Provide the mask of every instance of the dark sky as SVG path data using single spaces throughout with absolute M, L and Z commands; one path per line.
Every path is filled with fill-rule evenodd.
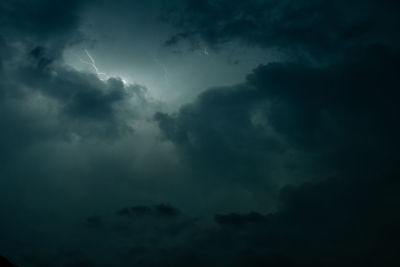
M 400 2 L 396 0 L 245 0 L 150 0 L 144 1 L 110 0 L 5 0 L 0 3 L 0 245 L 1 264 L 7 260 L 21 267 L 156 266 L 296 267 L 303 266 L 400 266 L 397 245 L 400 235 L 399 127 L 400 51 Z

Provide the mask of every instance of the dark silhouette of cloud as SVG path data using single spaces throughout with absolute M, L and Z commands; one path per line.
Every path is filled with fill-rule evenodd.
M 399 218 L 396 212 L 398 184 L 397 157 L 399 127 L 395 122 L 399 111 L 397 103 L 400 81 L 397 74 L 400 53 L 394 45 L 361 45 L 348 42 L 348 47 L 340 51 L 340 57 L 322 64 L 308 64 L 303 61 L 279 62 L 259 66 L 249 74 L 245 83 L 237 86 L 211 89 L 203 93 L 193 102 L 183 107 L 175 114 L 158 113 L 154 116 L 166 138 L 177 146 L 182 159 L 195 168 L 201 167 L 204 173 L 220 173 L 216 177 L 247 186 L 252 183 L 256 186 L 266 180 L 273 184 L 282 180 L 281 176 L 273 177 L 274 165 L 268 165 L 272 159 L 280 158 L 288 171 L 293 166 L 298 177 L 304 175 L 313 178 L 299 186 L 284 186 L 280 194 L 280 205 L 277 211 L 266 216 L 234 213 L 214 216 L 217 224 L 229 226 L 204 237 L 203 246 L 214 244 L 210 250 L 217 250 L 219 254 L 228 253 L 233 262 L 222 262 L 206 249 L 202 249 L 203 257 L 214 257 L 213 263 L 222 266 L 393 266 L 399 263 L 393 245 L 399 233 L 395 228 Z M 289 158 L 280 156 L 289 151 L 298 151 Z M 272 171 L 256 172 L 266 166 Z M 231 240 L 240 240 L 240 246 Z M 303 160 L 308 157 L 309 165 Z
M 88 2 L 79 0 L 75 1 L 70 1 L 67 3 L 59 3 L 57 4 L 51 1 L 45 0 L 40 0 L 34 4 L 27 1 L 13 1 L 3 2 L 0 7 L 0 11 L 2 14 L 2 26 L 19 30 L 29 34 L 50 35 L 58 33 L 63 33 L 68 31 L 75 30 L 78 25 L 79 13 L 83 5 Z
M 101 217 L 99 216 L 91 216 L 87 218 L 85 222 L 85 225 L 89 227 L 99 227 L 103 226 L 104 223 Z
M 170 205 L 164 204 L 159 204 L 152 207 L 144 206 L 140 205 L 127 208 L 123 208 L 117 211 L 116 214 L 120 216 L 131 216 L 135 217 L 142 216 L 154 216 L 167 217 L 165 218 L 171 217 L 175 217 L 179 215 L 180 211 L 176 208 Z
M 159 204 L 154 207 L 156 211 L 157 211 L 160 216 L 170 217 L 174 217 L 178 215 L 180 213 L 178 209 L 170 205 L 164 204 Z
M 234 213 L 226 214 L 220 215 L 222 214 L 217 214 L 215 217 L 215 221 L 220 224 L 223 225 L 229 225 L 235 227 L 240 228 L 244 227 L 249 224 L 257 223 L 261 222 L 265 219 L 264 216 L 256 212 L 251 212 L 247 214 L 240 214 Z
M 142 215 L 146 215 L 150 213 L 151 212 L 151 208 L 146 206 L 133 206 L 135 207 L 125 208 L 121 209 L 116 212 L 117 215 L 125 216 L 132 215 L 138 215 L 138 216 Z
M 366 1 L 337 1 L 333 2 L 327 1 L 280 1 L 272 0 L 260 1 L 256 0 L 244 1 L 230 1 L 226 0 L 212 1 L 172 1 L 170 8 L 165 16 L 167 20 L 172 22 L 183 31 L 167 40 L 166 45 L 173 45 L 181 40 L 199 38 L 206 41 L 210 44 L 218 46 L 236 40 L 265 48 L 276 48 L 294 52 L 292 56 L 300 56 L 306 54 L 321 57 L 330 57 L 352 45 L 359 44 L 372 44 L 378 42 L 382 44 L 398 44 L 399 39 L 394 35 L 399 25 L 396 19 L 398 7 L 398 2 L 393 0 L 381 1 L 370 0 Z
M 0 265 L 6 267 L 13 267 L 14 265 L 14 267 L 17 265 L 12 264 L 9 260 L 2 256 L 0 256 Z

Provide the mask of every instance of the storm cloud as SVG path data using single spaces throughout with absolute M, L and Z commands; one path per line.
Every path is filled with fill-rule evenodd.
M 276 1 L 272 0 L 228 1 L 177 0 L 168 2 L 152 0 L 145 4 L 129 1 L 71 1 L 60 3 L 44 0 L 32 2 L 11 0 L 0 4 L 0 247 L 1 261 L 20 266 L 363 266 L 398 266 L 396 242 L 399 238 L 399 162 L 398 155 L 400 128 L 397 122 L 399 113 L 400 61 L 397 14 L 400 6 L 396 1 Z
M 313 56 L 318 56 L 320 60 L 326 57 L 331 58 L 350 46 L 362 44 L 366 45 L 375 43 L 396 45 L 398 47 L 398 39 L 395 34 L 398 24 L 396 17 L 399 6 L 397 1 L 340 1 L 284 1 L 266 0 L 262 1 L 254 0 L 244 2 L 240 1 L 184 1 L 173 1 L 170 8 L 165 16 L 166 20 L 170 21 L 182 29 L 180 33 L 171 37 L 165 44 L 173 45 L 182 40 L 200 38 L 212 45 L 219 46 L 236 40 L 252 45 L 287 51 L 296 57 Z

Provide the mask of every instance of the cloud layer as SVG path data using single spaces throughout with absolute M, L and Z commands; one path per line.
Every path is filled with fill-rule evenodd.
M 400 263 L 394 247 L 398 239 L 399 165 L 398 155 L 400 128 L 397 122 L 399 112 L 400 54 L 397 37 L 399 4 L 395 1 L 293 1 L 173 1 L 166 6 L 158 1 L 152 2 L 162 14 L 161 18 L 176 26 L 179 33 L 166 40 L 167 47 L 172 48 L 182 41 L 206 43 L 215 54 L 224 50 L 229 43 L 236 42 L 244 50 L 255 46 L 267 53 L 277 51 L 286 57 L 254 67 L 241 84 L 206 89 L 193 100 L 173 112 L 161 102 L 152 97 L 151 90 L 142 85 L 125 83 L 118 77 L 103 79 L 92 73 L 78 71 L 65 63 L 62 52 L 78 43 L 89 42 L 81 31 L 82 18 L 99 3 L 95 1 L 71 1 L 67 3 L 10 1 L 0 4 L 0 151 L 0 253 L 21 266 L 330 266 L 396 266 Z

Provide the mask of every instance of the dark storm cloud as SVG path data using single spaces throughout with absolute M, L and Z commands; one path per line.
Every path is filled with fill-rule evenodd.
M 23 123 L 17 124 L 18 118 L 14 118 L 14 122 L 9 127 L 17 131 L 14 135 L 19 132 L 24 136 L 25 142 L 31 140 L 26 136 L 33 134 L 41 139 L 65 136 L 74 132 L 85 136 L 95 134 L 115 135 L 128 129 L 117 113 L 126 108 L 127 101 L 134 99 L 140 104 L 146 102 L 143 95 L 147 89 L 138 85 L 131 85 L 125 86 L 119 78 L 111 78 L 104 82 L 100 80 L 93 74 L 81 73 L 57 64 L 52 64 L 53 60 L 45 55 L 46 51 L 44 48 L 36 48 L 28 53 L 27 59 L 19 62 L 19 66 L 12 70 L 3 73 L 2 90 L 6 97 L 2 99 L 4 109 L 14 108 L 6 104 L 14 101 L 23 105 L 24 101 L 37 97 L 43 97 L 42 101 L 47 105 L 54 106 L 49 114 L 40 114 L 48 119 L 53 117 L 57 118 L 59 124 L 53 128 L 45 129 L 36 128 L 21 130 L 26 127 Z M 9 110 L 4 118 L 3 123 L 11 120 L 11 116 L 19 116 L 13 111 Z M 132 119 L 139 114 L 130 114 Z M 21 131 L 15 128 L 20 127 Z
M 170 205 L 166 204 L 160 204 L 153 207 L 143 206 L 135 206 L 121 209 L 116 212 L 117 215 L 122 216 L 136 217 L 145 216 L 158 216 L 162 217 L 169 218 L 175 217 L 179 215 L 180 211 L 176 208 Z
M 0 37 L 6 39 L 8 43 L 12 43 L 30 47 L 33 57 L 41 57 L 41 62 L 37 62 L 42 67 L 50 63 L 46 60 L 60 60 L 61 55 L 64 48 L 70 45 L 81 41 L 86 38 L 79 32 L 81 17 L 83 13 L 89 5 L 89 3 L 95 2 L 90 0 L 73 0 L 60 3 L 48 0 L 29 1 L 19 0 L 11 0 L 0 3 Z M 41 53 L 45 50 L 39 50 L 44 48 L 46 49 L 46 58 Z
M 99 216 L 91 216 L 89 217 L 88 217 L 84 223 L 85 226 L 90 227 L 99 227 L 103 226 L 104 222 L 103 224 L 103 219 Z
M 36 60 L 37 66 L 38 68 L 42 69 L 50 65 L 53 61 L 54 60 L 47 55 L 46 54 L 46 49 L 42 47 L 39 46 L 30 51 L 29 55 L 35 62 Z
M 284 185 L 282 173 L 275 174 L 280 163 L 292 180 L 286 183 L 303 183 L 301 176 L 308 176 L 310 184 L 285 187 L 281 190 L 280 205 L 276 213 L 265 215 L 253 216 L 249 213 L 218 214 L 215 218 L 221 229 L 210 235 L 204 232 L 199 242 L 193 244 L 193 253 L 202 258 L 213 258 L 213 265 L 224 266 L 362 266 L 368 261 L 372 266 L 394 266 L 398 261 L 393 248 L 398 232 L 394 226 L 400 217 L 396 214 L 397 193 L 399 189 L 397 149 L 400 145 L 397 137 L 400 131 L 397 121 L 400 80 L 397 74 L 399 68 L 400 55 L 398 50 L 390 46 L 376 45 L 346 49 L 340 59 L 320 67 L 295 61 L 271 63 L 257 67 L 247 78 L 244 84 L 230 87 L 211 89 L 201 94 L 196 101 L 185 106 L 175 114 L 158 113 L 155 117 L 166 138 L 178 147 L 182 160 L 198 170 L 200 179 L 223 180 L 241 184 L 246 188 L 265 186 L 279 182 Z M 198 246 L 211 249 L 194 249 Z
M 159 112 L 151 119 L 159 107 L 147 94 L 146 88 L 139 85 L 127 85 L 117 78 L 100 80 L 96 75 L 77 71 L 64 65 L 61 55 L 65 47 L 81 38 L 79 31 L 80 20 L 86 1 L 70 1 L 66 3 L 9 1 L 0 4 L 0 114 L 0 159 L 3 163 L 0 169 L 0 251 L 16 263 L 28 266 L 300 266 L 399 266 L 396 243 L 400 236 L 398 206 L 400 193 L 398 155 L 400 128 L 397 122 L 399 113 L 400 61 L 396 31 L 398 24 L 398 1 L 301 1 L 176 1 L 169 18 L 183 31 L 166 42 L 170 47 L 183 40 L 201 39 L 222 49 L 224 43 L 237 40 L 242 43 L 267 49 L 273 47 L 287 52 L 291 60 L 260 65 L 251 72 L 242 84 L 209 89 L 175 113 Z M 234 190 L 250 196 L 248 203 L 236 197 Z M 169 201 L 181 193 L 184 207 Z M 313 56 L 312 63 L 303 60 L 304 53 Z M 147 203 L 146 205 L 126 207 L 127 203 Z M 158 140 L 158 126 L 165 140 Z M 197 201 L 202 210 L 192 207 Z M 162 202 L 175 204 L 148 205 Z M 147 202 L 131 202 L 137 198 Z M 223 201 L 231 205 L 217 206 Z
M 296 165 L 284 158 L 286 169 L 294 168 L 301 172 L 291 174 L 312 175 L 311 184 L 284 187 L 280 193 L 280 205 L 277 212 L 265 216 L 234 213 L 214 216 L 221 229 L 212 233 L 203 232 L 202 237 L 192 244 L 192 253 L 202 259 L 212 258 L 215 266 L 396 266 L 398 259 L 394 248 L 399 232 L 396 226 L 400 219 L 396 207 L 399 202 L 398 193 L 400 188 L 397 151 L 400 146 L 398 137 L 400 129 L 397 123 L 400 80 L 397 74 L 399 68 L 400 54 L 396 48 L 383 45 L 375 45 L 346 49 L 341 55 L 341 59 L 322 66 L 311 66 L 301 62 L 279 62 L 260 66 L 248 75 L 246 83 L 229 88 L 211 89 L 200 95 L 196 101 L 184 107 L 176 114 L 157 113 L 155 117 L 166 138 L 172 141 L 180 150 L 181 158 L 196 168 L 200 166 L 208 173 L 218 172 L 227 176 L 214 176 L 213 179 L 235 179 L 246 185 L 258 176 L 257 185 L 261 185 L 260 181 L 282 178 L 255 171 L 266 165 L 272 171 L 276 166 L 268 165 L 272 159 L 289 150 L 301 151 L 300 156 L 314 155 L 308 167 L 301 161 Z M 198 259 L 199 266 L 208 266 L 209 262 L 205 263 Z M 266 137 L 272 137 L 271 143 Z
M 138 266 L 173 266 L 177 264 L 176 259 L 180 260 L 181 250 L 185 251 L 189 249 L 184 247 L 187 246 L 191 247 L 190 240 L 194 238 L 197 239 L 197 235 L 202 235 L 203 228 L 198 225 L 197 219 L 190 216 L 184 212 L 179 210 L 179 215 L 177 217 L 178 209 L 172 206 L 164 204 L 152 206 L 140 205 L 122 209 L 116 213 L 110 214 L 107 212 L 101 215 L 91 216 L 87 218 L 81 226 L 84 229 L 76 229 L 79 234 L 79 244 L 75 245 L 80 248 L 84 245 L 89 245 L 94 242 L 105 243 L 106 245 L 93 246 L 89 249 L 83 248 L 78 255 L 67 250 L 61 255 L 59 260 L 49 257 L 49 264 L 53 263 L 89 260 L 95 266 L 129 266 L 133 265 Z M 44 255 L 39 255 L 36 260 L 42 260 Z M 168 209 L 168 212 L 161 211 L 161 209 Z M 174 210 L 172 215 L 170 210 Z M 112 247 L 108 246 L 113 243 Z
M 0 5 L 0 26 L 3 30 L 3 34 L 7 34 L 8 36 L 23 35 L 24 39 L 28 37 L 34 38 L 45 39 L 57 37 L 70 33 L 76 30 L 79 24 L 80 14 L 82 10 L 90 1 L 82 0 L 75 0 L 63 2 L 56 2 L 48 0 L 31 1 L 17 0 L 12 0 L 10 1 L 3 1 Z
M 245 179 L 251 182 L 259 179 L 260 174 L 257 170 L 257 166 L 263 161 L 267 163 L 264 157 L 280 154 L 284 145 L 279 138 L 272 132 L 266 132 L 260 127 L 253 125 L 252 118 L 253 112 L 262 99 L 259 98 L 259 92 L 244 85 L 232 88 L 214 89 L 201 94 L 195 103 L 182 107 L 178 114 L 172 116 L 164 113 L 158 113 L 154 116 L 166 137 L 176 145 L 183 155 L 184 162 L 193 166 L 197 169 L 213 175 L 217 174 L 219 180 L 226 180 Z
M 170 205 L 164 204 L 160 204 L 155 206 L 155 210 L 157 211 L 160 216 L 167 217 L 173 217 L 177 216 L 180 213 L 178 209 Z
M 238 87 L 210 90 L 200 95 L 197 101 L 184 107 L 176 115 L 156 114 L 155 118 L 164 132 L 166 137 L 180 147 L 185 158 L 206 168 L 230 167 L 239 169 L 238 164 L 249 164 L 244 166 L 248 173 L 254 174 L 257 164 L 269 164 L 262 155 L 278 155 L 288 149 L 295 148 L 301 151 L 319 153 L 332 160 L 331 164 L 354 164 L 354 168 L 358 168 L 369 159 L 374 164 L 379 165 L 384 161 L 393 163 L 399 128 L 394 122 L 399 111 L 397 103 L 400 82 L 397 73 L 399 66 L 399 53 L 388 48 L 378 46 L 352 51 L 351 55 L 342 62 L 325 67 L 316 68 L 294 63 L 273 63 L 256 68 L 253 73 L 248 75 L 248 82 Z M 353 163 L 344 163 L 349 159 Z
M 215 221 L 220 224 L 223 225 L 228 225 L 239 228 L 245 227 L 246 225 L 256 223 L 262 222 L 264 220 L 264 216 L 256 212 L 251 212 L 247 214 L 239 214 L 235 213 L 225 214 L 217 214 L 215 217 Z
M 147 97 L 147 90 L 144 86 L 124 83 L 118 77 L 101 80 L 94 74 L 80 72 L 64 64 L 61 55 L 65 47 L 71 42 L 76 41 L 78 22 L 77 14 L 81 11 L 78 5 L 49 2 L 24 3 L 12 1 L 1 3 L 1 17 L 0 58 L 0 157 L 1 163 L 0 172 L 0 219 L 0 251 L 13 260 L 18 253 L 17 265 L 28 266 L 50 266 L 59 264 L 65 266 L 78 266 L 78 262 L 83 262 L 86 258 L 54 252 L 59 248 L 57 238 L 50 238 L 52 234 L 71 233 L 71 219 L 78 217 L 82 206 L 91 206 L 90 202 L 96 202 L 102 198 L 91 195 L 93 191 L 104 192 L 99 189 L 106 187 L 115 189 L 119 186 L 116 180 L 135 177 L 132 161 L 125 161 L 124 153 L 130 154 L 129 158 L 134 160 L 136 151 L 129 151 L 140 142 L 133 138 L 136 126 L 132 125 L 139 120 L 144 123 L 154 107 Z M 94 229 L 101 228 L 102 224 L 98 218 L 92 217 L 85 222 L 86 229 Z M 78 187 L 82 190 L 92 192 L 83 194 L 84 201 L 76 191 Z M 47 14 L 52 8 L 59 9 L 52 14 Z M 22 21 L 20 15 L 31 21 Z M 53 246 L 58 248 L 53 251 L 48 250 Z M 20 228 L 22 222 L 28 226 Z M 43 219 L 51 213 L 50 218 Z M 63 220 L 63 214 L 68 214 Z
M 145 215 L 151 213 L 151 208 L 146 206 L 133 206 L 135 207 L 125 208 L 121 209 L 116 212 L 117 215 L 122 216 L 133 216 L 138 215 L 136 216 Z
M 146 221 L 134 220 L 114 222 L 108 220 L 108 239 L 112 235 L 120 236 L 128 242 L 129 246 L 121 246 L 118 250 L 119 257 L 113 259 L 114 263 L 121 261 L 122 266 L 133 264 L 143 266 L 179 266 L 187 264 L 194 266 L 232 266 L 237 267 L 256 266 L 395 266 L 399 263 L 395 244 L 400 235 L 397 225 L 400 221 L 396 207 L 400 199 L 397 193 L 400 188 L 397 172 L 364 175 L 362 184 L 356 177 L 346 176 L 316 184 L 304 184 L 300 186 L 290 186 L 283 189 L 280 195 L 281 206 L 278 211 L 264 216 L 256 212 L 219 214 L 214 217 L 217 224 L 204 226 L 183 213 L 179 220 L 165 220 L 156 216 L 147 217 Z
M 32 53 L 28 50 L 17 53 L 20 57 L 2 60 L 1 84 L 0 117 L 1 130 L 0 137 L 0 158 L 3 164 L 0 169 L 0 193 L 1 197 L 0 230 L 1 237 L 0 248 L 9 257 L 18 254 L 17 264 L 24 266 L 84 266 L 87 261 L 86 253 L 97 263 L 86 266 L 99 266 L 105 257 L 90 254 L 81 244 L 73 243 L 82 255 L 70 254 L 71 247 L 66 244 L 65 253 L 59 252 L 64 246 L 55 245 L 51 250 L 51 242 L 58 242 L 56 238 L 49 238 L 51 234 L 74 233 L 74 221 L 79 215 L 81 205 L 92 206 L 102 206 L 96 201 L 103 198 L 92 195 L 95 190 L 101 195 L 105 188 L 117 191 L 118 196 L 122 192 L 117 189 L 122 179 L 128 195 L 132 194 L 132 182 L 143 175 L 135 173 L 142 167 L 134 167 L 137 150 L 134 146 L 140 142 L 135 139 L 136 129 L 133 123 L 146 121 L 146 117 L 151 117 L 152 109 L 149 99 L 145 96 L 147 89 L 139 85 L 124 85 L 119 78 L 111 78 L 106 81 L 99 80 L 95 75 L 76 71 L 55 62 L 43 65 L 38 64 L 45 52 Z M 81 236 L 82 232 L 98 231 L 107 234 L 107 222 L 102 216 L 90 216 L 74 234 Z M 153 208 L 154 218 L 177 218 L 178 211 L 171 206 L 161 205 Z M 116 230 L 111 230 L 113 241 L 119 239 L 126 234 L 130 239 L 135 231 L 123 223 L 122 227 L 115 226 Z M 165 226 L 167 232 L 180 232 L 181 224 L 177 226 Z M 26 221 L 29 226 L 19 230 L 19 224 L 14 224 L 13 220 Z M 118 250 L 110 250 L 111 262 L 118 259 Z M 95 237 L 88 233 L 88 244 L 104 236 Z M 143 237 L 148 242 L 147 235 L 157 235 L 149 229 Z M 78 196 L 75 187 L 87 192 Z M 64 221 L 58 219 L 63 214 L 67 215 Z M 69 236 L 67 242 L 73 242 L 74 236 Z M 56 216 L 50 215 L 46 209 L 52 210 Z M 39 223 L 43 219 L 43 215 L 52 217 Z M 128 154 L 129 160 L 125 160 L 124 152 Z M 25 212 L 25 208 L 36 211 Z M 101 256 L 102 251 L 94 250 Z M 140 191 L 140 183 L 135 190 Z M 151 174 L 144 177 L 150 180 Z
M 399 263 L 393 244 L 400 234 L 396 226 L 400 218 L 396 211 L 396 204 L 399 200 L 397 192 L 399 188 L 398 173 L 381 174 L 377 177 L 369 176 L 361 183 L 352 176 L 315 185 L 305 185 L 284 189 L 281 196 L 282 204 L 279 212 L 268 215 L 260 225 L 246 228 L 247 230 L 239 229 L 229 234 L 242 241 L 243 246 L 231 246 L 230 250 L 235 254 L 236 262 L 233 266 L 267 266 L 279 258 L 282 262 L 280 266 L 362 266 L 366 264 L 372 266 L 394 266 Z M 216 247 L 224 247 L 228 246 L 222 237 Z M 221 229 L 215 236 L 224 236 L 225 229 Z M 259 265 L 252 265 L 258 262 Z
M 64 112 L 73 117 L 86 117 L 96 119 L 110 119 L 113 115 L 112 105 L 121 101 L 125 98 L 129 97 L 128 92 L 125 88 L 123 82 L 119 79 L 115 78 L 111 78 L 104 82 L 100 81 L 95 75 L 84 74 L 71 70 L 51 68 L 43 70 L 43 68 L 50 65 L 53 60 L 44 55 L 45 51 L 44 48 L 38 47 L 30 51 L 30 55 L 35 61 L 37 68 L 33 68 L 29 66 L 21 71 L 20 76 L 23 79 L 28 79 L 29 85 L 58 100 L 65 105 L 63 107 Z M 127 90 L 134 91 L 133 86 Z M 144 87 L 142 90 L 146 90 Z
M 355 44 L 381 43 L 398 45 L 396 34 L 399 24 L 397 17 L 397 13 L 399 6 L 398 1 L 389 0 L 385 1 L 368 0 L 364 1 L 320 1 L 316 0 L 306 1 L 282 1 L 270 0 L 230 1 L 226 0 L 208 1 L 183 1 L 174 2 L 166 15 L 166 19 L 173 22 L 182 32 L 174 36 L 165 43 L 170 46 L 183 39 L 192 38 L 197 36 L 213 45 L 218 45 L 237 40 L 253 45 L 260 46 L 264 48 L 273 48 L 293 50 L 301 54 L 292 54 L 298 56 L 305 52 L 321 57 L 334 56 L 334 52 Z
M 308 168 L 322 170 L 347 168 L 357 170 L 367 162 L 375 167 L 393 166 L 399 128 L 393 123 L 399 111 L 397 105 L 399 81 L 396 71 L 399 67 L 398 37 L 396 33 L 399 22 L 396 18 L 399 7 L 398 1 L 301 1 L 199 1 L 178 1 L 179 5 L 173 6 L 168 17 L 183 32 L 171 38 L 166 44 L 174 45 L 181 40 L 199 38 L 222 48 L 224 43 L 237 40 L 266 49 L 275 48 L 286 51 L 291 58 L 291 62 L 278 62 L 260 66 L 249 74 L 244 84 L 227 88 L 212 89 L 202 93 L 194 103 L 184 106 L 175 116 L 159 113 L 155 117 L 166 137 L 177 145 L 187 161 L 213 172 L 222 168 L 221 178 L 238 176 L 247 181 L 260 176 L 264 179 L 272 179 L 265 173 L 256 173 L 261 165 L 273 170 L 277 163 L 270 160 L 283 156 L 286 170 Z M 293 157 L 309 158 L 312 164 L 306 167 L 305 162 L 289 161 L 284 155 L 289 151 L 302 151 Z M 304 61 L 304 54 L 312 55 L 312 61 Z

